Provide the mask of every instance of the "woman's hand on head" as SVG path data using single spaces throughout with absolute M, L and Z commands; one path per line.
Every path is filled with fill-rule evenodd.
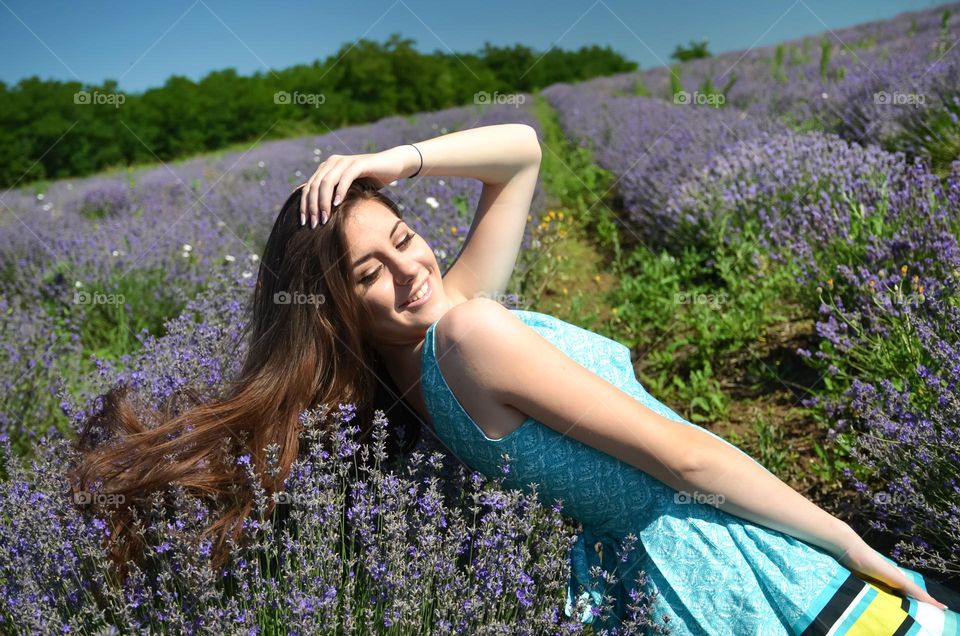
M 316 227 L 318 221 L 322 224 L 328 220 L 333 207 L 339 205 L 353 180 L 363 177 L 371 178 L 379 188 L 413 172 L 410 168 L 410 152 L 416 157 L 416 150 L 408 146 L 405 153 L 402 147 L 398 146 L 376 153 L 341 155 L 333 154 L 320 164 L 312 176 L 300 187 L 304 187 L 300 209 L 302 226 L 309 219 L 311 227 Z

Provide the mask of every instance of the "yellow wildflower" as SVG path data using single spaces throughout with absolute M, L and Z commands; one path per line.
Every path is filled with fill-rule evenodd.
M 827 284 L 830 289 L 833 289 L 833 280 L 832 278 L 828 278 L 827 280 Z
M 905 276 L 908 270 L 908 269 L 907 265 L 903 265 L 900 270 L 901 271 L 901 275 L 904 275 Z
M 457 234 L 457 230 L 456 226 L 451 226 L 451 230 L 452 234 Z

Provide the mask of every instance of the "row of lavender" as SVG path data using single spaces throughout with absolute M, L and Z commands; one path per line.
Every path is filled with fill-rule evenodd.
M 69 498 L 62 468 L 73 460 L 65 434 L 44 428 L 59 414 L 68 432 L 100 406 L 97 396 L 121 380 L 133 387 L 146 406 L 155 407 L 180 388 L 189 386 L 210 397 L 239 371 L 246 345 L 240 338 L 262 245 L 281 203 L 326 155 L 373 151 L 459 129 L 508 121 L 539 125 L 526 108 L 466 107 L 336 131 L 321 137 L 270 143 L 246 152 L 197 159 L 143 171 L 51 184 L 45 192 L 14 191 L 3 195 L 0 301 L 5 317 L 0 346 L 3 400 L 0 442 L 5 479 L 0 484 L 0 631 L 40 633 L 92 632 L 110 626 L 208 633 L 254 633 L 273 623 L 295 633 L 334 632 L 347 621 L 354 631 L 404 633 L 462 633 L 498 623 L 524 633 L 581 633 L 580 607 L 563 607 L 570 567 L 566 556 L 575 530 L 557 508 L 541 507 L 536 497 L 505 493 L 478 474 L 469 474 L 431 438 L 424 439 L 405 475 L 374 471 L 357 480 L 344 457 L 330 457 L 317 446 L 298 463 L 288 487 L 301 536 L 273 536 L 269 520 L 257 520 L 263 539 L 241 553 L 228 573 L 209 570 L 209 543 L 195 543 L 196 531 L 209 525 L 209 510 L 197 501 L 177 496 L 175 510 L 160 508 L 143 522 L 152 564 L 118 586 L 108 581 L 103 543 L 110 538 L 103 520 L 82 518 Z M 455 258 L 479 198 L 480 182 L 459 178 L 400 181 L 387 188 L 433 247 L 443 268 Z M 170 293 L 182 303 L 182 312 L 164 324 L 163 335 L 137 332 L 138 350 L 111 361 L 92 354 L 94 371 L 83 376 L 80 356 L 91 354 L 83 328 L 97 302 L 113 303 L 131 315 L 152 311 L 151 294 Z M 12 440 L 30 437 L 35 457 L 29 469 L 21 468 Z M 264 559 L 277 559 L 280 545 L 287 560 L 282 581 L 264 569 Z M 152 287 L 133 304 L 117 296 L 146 280 Z M 362 495 L 350 511 L 339 510 L 347 484 Z M 331 515 L 347 514 L 360 537 L 350 537 Z M 543 206 L 543 193 L 538 186 L 531 212 L 537 218 Z M 364 548 L 347 556 L 342 549 L 355 538 Z M 305 415 L 305 436 L 308 432 L 323 412 Z M 349 404 L 333 416 L 350 423 Z M 225 593 L 223 574 L 239 586 Z M 343 449 L 354 444 L 344 431 Z M 424 597 L 421 582 L 434 592 Z
M 960 138 L 956 114 L 960 50 L 956 30 L 939 8 L 832 35 L 865 44 L 831 60 L 822 78 L 814 62 L 785 66 L 786 78 L 771 79 L 771 49 L 689 62 L 680 69 L 685 80 L 734 69 L 739 75 L 725 109 L 624 94 L 638 80 L 655 88 L 667 82 L 665 69 L 573 85 L 556 85 L 544 91 L 571 137 L 594 151 L 597 163 L 615 173 L 625 215 L 622 226 L 627 241 L 655 249 L 735 243 L 751 245 L 757 269 L 765 258 L 791 269 L 818 331 L 817 352 L 797 351 L 827 379 L 828 391 L 807 403 L 821 406 L 834 434 L 847 439 L 857 466 L 846 475 L 873 507 L 873 525 L 903 538 L 896 556 L 942 572 L 960 572 L 960 335 L 960 161 L 938 179 L 923 150 L 945 141 L 931 134 L 901 145 L 907 153 L 877 146 L 930 119 L 953 121 L 953 142 Z M 878 92 L 918 92 L 928 97 L 922 110 L 874 98 Z M 798 132 L 789 123 L 812 118 L 818 131 Z

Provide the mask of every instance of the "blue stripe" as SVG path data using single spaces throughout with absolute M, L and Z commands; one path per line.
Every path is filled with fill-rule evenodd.
M 958 613 L 949 609 L 945 613 L 945 620 L 943 632 L 944 636 L 956 636 L 960 630 L 960 625 L 958 625 Z
M 920 624 L 915 621 L 908 631 L 905 636 L 918 636 L 921 628 Z
M 850 574 L 850 571 L 838 564 L 837 569 L 833 577 L 830 581 L 804 611 L 802 615 L 793 623 L 792 628 L 794 633 L 799 634 L 806 630 L 820 612 L 826 605 Z

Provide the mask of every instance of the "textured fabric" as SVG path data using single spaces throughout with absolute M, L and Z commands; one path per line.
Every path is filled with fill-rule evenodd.
M 538 499 L 547 507 L 562 499 L 562 512 L 583 524 L 583 531 L 570 551 L 571 574 L 567 590 L 566 615 L 572 617 L 576 598 L 583 597 L 589 604 L 579 619 L 598 628 L 617 626 L 624 616 L 640 571 L 648 575 L 644 590 L 655 595 L 654 616 L 659 622 L 667 618 L 673 634 L 798 634 L 827 633 L 834 624 L 821 625 L 815 621 L 851 573 L 823 550 L 782 533 L 729 514 L 675 490 L 634 467 L 530 418 L 502 439 L 489 439 L 468 415 L 443 378 L 435 354 L 435 322 L 428 328 L 422 351 L 421 391 L 439 437 L 463 463 L 490 478 L 505 476 L 504 486 L 529 492 L 528 483 L 538 483 Z M 569 357 L 667 418 L 695 427 L 645 391 L 636 378 L 627 346 L 539 311 L 511 310 L 517 317 Z M 865 605 L 858 610 L 891 627 L 874 633 L 894 633 L 904 618 L 892 613 L 889 604 Z M 912 601 L 913 616 L 939 613 L 940 623 L 956 626 L 955 614 Z M 603 594 L 615 597 L 615 613 L 603 620 L 592 612 Z M 600 566 L 620 579 L 614 586 L 591 574 L 592 566 Z M 613 563 L 626 541 L 637 538 L 626 561 Z M 845 633 L 856 624 L 852 610 L 843 615 L 844 628 L 831 633 Z M 923 583 L 918 573 L 901 568 Z M 889 595 L 871 586 L 871 593 Z M 504 462 L 510 465 L 506 475 L 502 471 Z

